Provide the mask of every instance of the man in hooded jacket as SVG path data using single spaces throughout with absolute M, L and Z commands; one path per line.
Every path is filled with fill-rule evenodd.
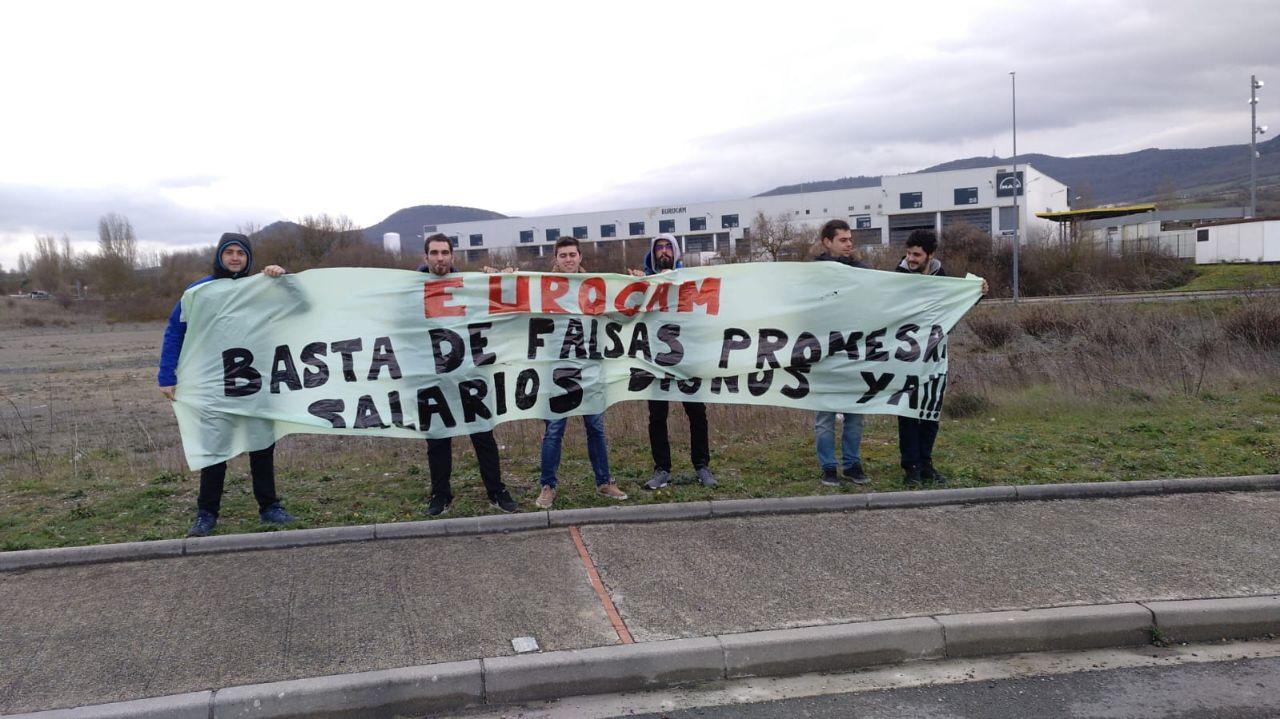
M 276 493 L 274 471 L 274 444 L 263 449 L 250 452 L 250 467 L 253 491 L 260 510 L 260 521 L 270 524 L 286 524 L 296 520 L 281 505 Z M 223 233 L 214 252 L 213 273 L 194 282 L 187 289 L 211 281 L 225 279 L 236 280 L 250 275 L 252 268 L 252 248 L 248 237 L 239 233 Z M 225 461 L 201 469 L 196 518 L 187 536 L 205 536 L 211 533 L 216 525 L 223 493 L 226 468 Z M 176 370 L 188 325 L 181 317 L 180 300 L 173 309 L 164 334 L 157 378 L 160 391 L 169 401 L 174 401 L 177 383 Z M 286 274 L 285 269 L 277 265 L 269 265 L 263 269 L 263 274 L 274 278 Z
M 923 483 L 946 484 L 946 479 L 933 465 L 933 448 L 939 428 L 939 421 L 898 416 L 898 424 L 901 465 L 904 471 L 904 486 L 917 486 Z M 938 246 L 938 236 L 932 229 L 917 229 L 910 233 L 905 243 L 906 253 L 897 266 L 896 272 L 942 277 L 947 276 L 941 262 L 934 256 Z M 989 283 L 983 278 L 981 294 L 985 296 L 989 290 Z
M 671 459 L 667 420 L 670 402 L 663 400 L 648 400 L 649 419 L 648 426 L 652 457 L 655 467 L 652 477 L 642 486 L 648 490 L 657 490 L 670 484 Z M 709 467 L 710 460 L 708 424 L 705 403 L 681 402 L 689 422 L 690 440 L 690 456 L 699 482 L 706 487 L 715 487 L 717 482 Z M 681 268 L 681 252 L 678 241 L 673 235 L 665 233 L 652 238 L 650 249 L 644 259 L 644 270 L 630 270 L 633 276 L 653 275 Z

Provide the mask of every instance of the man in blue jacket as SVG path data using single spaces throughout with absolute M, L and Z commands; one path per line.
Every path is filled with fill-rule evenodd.
M 250 466 L 253 491 L 260 510 L 260 520 L 264 523 L 282 525 L 295 521 L 294 517 L 284 510 L 276 494 L 274 471 L 274 444 L 264 449 L 250 452 Z M 252 248 L 247 236 L 237 233 L 223 233 L 214 252 L 213 273 L 194 282 L 190 287 L 221 279 L 236 280 L 250 275 L 252 267 Z M 225 481 L 226 461 L 201 469 L 196 519 L 186 535 L 196 537 L 209 535 L 216 526 Z M 164 335 L 157 379 L 162 395 L 174 402 L 177 381 L 176 370 L 188 324 L 181 317 L 181 304 L 179 300 L 170 316 Z M 273 278 L 285 274 L 285 269 L 277 265 L 268 265 L 262 273 Z
M 663 400 L 648 400 L 649 423 L 648 428 L 652 456 L 655 468 L 651 478 L 642 487 L 647 490 L 657 490 L 670 484 L 671 457 L 667 423 L 670 402 Z M 705 403 L 681 402 L 688 419 L 690 435 L 690 456 L 699 482 L 706 487 L 715 487 L 717 482 L 709 467 L 710 460 L 708 424 Z M 651 239 L 651 247 L 644 259 L 644 270 L 630 270 L 633 276 L 653 275 L 681 268 L 681 250 L 674 235 L 663 233 Z

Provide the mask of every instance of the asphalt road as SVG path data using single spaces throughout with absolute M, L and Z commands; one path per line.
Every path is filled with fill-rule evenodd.
M 1280 658 L 1271 657 L 1224 662 L 1105 670 L 1056 675 L 815 696 L 747 704 L 709 706 L 658 713 L 616 715 L 636 719 L 887 719 L 891 718 L 934 719 L 1023 719 L 1036 716 L 1069 719 L 1223 719 L 1273 719 L 1280 716 Z

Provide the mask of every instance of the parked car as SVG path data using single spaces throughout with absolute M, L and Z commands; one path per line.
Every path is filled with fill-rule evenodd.
M 46 300 L 51 298 L 50 293 L 46 291 L 36 290 L 35 291 L 31 291 L 29 295 L 30 299 L 39 300 Z

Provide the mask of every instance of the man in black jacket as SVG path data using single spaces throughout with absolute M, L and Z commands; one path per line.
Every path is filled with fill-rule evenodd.
M 901 464 L 904 471 L 904 485 L 916 486 L 926 482 L 940 485 L 945 484 L 946 478 L 935 469 L 932 459 L 932 453 L 939 426 L 937 421 L 899 416 L 898 423 Z M 940 276 L 947 276 L 941 262 L 934 256 L 937 250 L 938 238 L 934 230 L 918 229 L 910 233 L 905 244 L 906 253 L 896 268 L 896 272 Z M 990 287 L 984 278 L 982 286 L 982 294 L 986 295 Z
M 860 453 L 860 447 L 863 430 L 863 414 L 842 412 L 841 467 L 844 478 L 856 484 L 865 484 L 869 481 L 863 469 Z M 820 241 L 824 250 L 814 260 L 837 262 L 854 268 L 867 269 L 866 265 L 857 259 L 849 225 L 844 220 L 834 219 L 825 223 L 820 232 Z M 825 486 L 839 486 L 840 480 L 837 471 L 835 453 L 835 432 L 836 412 L 816 412 L 814 425 L 816 454 L 822 473 L 820 481 Z
M 501 479 L 500 463 L 497 444 L 491 429 L 471 434 L 470 439 L 478 461 L 481 478 L 486 489 L 491 506 L 508 513 L 517 511 L 517 506 Z M 452 454 L 451 437 L 427 440 L 428 464 L 432 493 L 427 510 L 429 516 L 436 517 L 446 513 L 453 499 L 451 488 Z M 443 234 L 433 234 L 427 238 L 424 244 L 424 264 L 417 269 L 438 276 L 445 276 L 455 271 L 452 265 L 452 242 Z

